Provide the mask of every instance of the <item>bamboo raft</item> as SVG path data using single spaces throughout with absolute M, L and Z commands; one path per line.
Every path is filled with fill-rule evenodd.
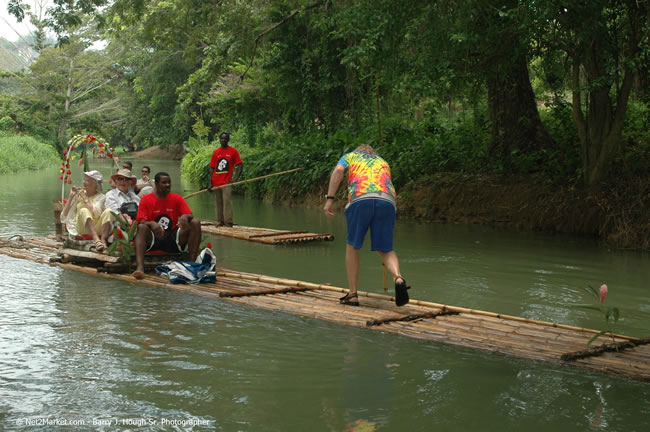
M 209 234 L 236 238 L 256 242 L 268 244 L 284 244 L 299 243 L 315 241 L 330 241 L 334 239 L 332 235 L 327 233 L 317 234 L 304 231 L 290 231 L 251 227 L 236 225 L 232 227 L 222 226 L 217 226 L 215 222 L 206 221 L 202 221 L 202 232 Z
M 621 376 L 646 382 L 650 381 L 650 339 L 639 339 L 622 335 L 615 335 L 616 342 L 621 345 L 617 350 L 606 344 L 589 349 L 585 357 L 586 342 L 599 331 L 589 329 L 416 300 L 401 308 L 395 307 L 393 297 L 371 293 L 360 292 L 361 307 L 340 305 L 337 298 L 348 290 L 333 286 L 218 269 L 216 283 L 196 285 L 171 284 L 166 278 L 148 274 L 139 282 L 128 274 L 98 273 L 96 269 L 84 265 L 56 262 L 57 251 L 62 245 L 53 237 L 14 237 L 8 239 L 0 238 L 0 253 L 14 257 L 85 273 L 132 283 L 140 283 L 159 288 L 171 289 L 254 307 L 324 320 L 350 326 L 391 333 L 418 339 L 470 348 L 522 358 Z

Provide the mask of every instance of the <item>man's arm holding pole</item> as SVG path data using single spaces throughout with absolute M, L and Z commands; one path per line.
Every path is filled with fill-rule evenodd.
M 211 166 L 210 171 L 208 176 L 208 180 L 207 187 L 205 190 L 210 191 L 212 190 L 212 181 L 213 175 L 216 170 L 216 168 L 212 168 Z

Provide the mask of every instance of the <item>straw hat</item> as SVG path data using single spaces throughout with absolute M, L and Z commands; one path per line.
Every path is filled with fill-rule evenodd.
M 129 178 L 131 179 L 130 186 L 135 186 L 137 182 L 137 177 L 129 170 L 124 168 L 117 170 L 117 173 L 111 176 L 111 180 L 116 184 L 117 184 L 117 177 L 124 177 Z

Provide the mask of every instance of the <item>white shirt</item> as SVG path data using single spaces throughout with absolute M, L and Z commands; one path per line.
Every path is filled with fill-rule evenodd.
M 139 204 L 141 198 L 130 189 L 127 194 L 119 190 L 119 188 L 114 188 L 106 194 L 105 208 L 110 209 L 115 215 L 120 214 L 120 207 L 125 203 L 130 202 L 134 202 Z

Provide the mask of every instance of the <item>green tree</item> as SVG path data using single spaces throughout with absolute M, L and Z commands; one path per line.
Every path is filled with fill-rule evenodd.
M 613 163 L 624 147 L 622 136 L 628 104 L 635 81 L 646 82 L 650 58 L 650 10 L 648 3 L 631 0 L 580 0 L 569 4 L 551 0 L 546 8 L 540 8 L 539 40 L 549 52 L 560 50 L 564 53 L 564 62 L 570 66 L 570 82 L 573 117 L 579 136 L 583 162 L 583 179 L 588 184 L 594 184 L 606 178 Z
M 60 146 L 65 143 L 67 131 L 70 126 L 83 127 L 85 122 L 92 121 L 93 118 L 100 118 L 103 123 L 109 123 L 123 116 L 120 101 L 115 94 L 115 87 L 119 84 L 121 72 L 105 51 L 94 50 L 89 48 L 97 38 L 89 29 L 82 28 L 68 38 L 68 42 L 58 47 L 46 47 L 36 62 L 31 65 L 23 81 L 24 95 L 33 105 L 35 110 L 40 110 L 47 121 L 47 128 L 55 127 Z

